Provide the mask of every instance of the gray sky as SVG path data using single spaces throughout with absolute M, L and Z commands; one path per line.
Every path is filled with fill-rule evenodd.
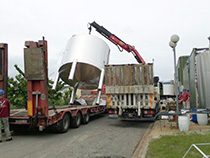
M 208 42 L 207 37 L 210 36 L 210 0 L 119 0 L 106 0 L 102 1 L 98 0 L 61 0 L 57 1 L 51 0 L 38 0 L 34 1 L 24 0 L 2 0 L 0 3 L 0 43 L 8 43 L 9 47 L 9 76 L 13 76 L 17 74 L 13 64 L 17 64 L 24 70 L 23 50 L 25 40 L 37 41 L 42 39 L 43 35 L 48 42 L 49 67 L 49 75 L 52 80 L 56 73 L 62 57 L 63 51 L 69 38 L 75 34 L 88 33 L 87 24 L 94 21 L 101 25 L 127 43 L 135 47 L 147 63 L 151 62 L 154 58 L 154 73 L 159 76 L 161 80 L 173 78 L 174 68 L 172 49 L 168 45 L 171 35 L 176 34 L 180 35 L 180 40 L 177 46 L 177 57 L 190 54 L 193 48 L 208 47 Z M 119 52 L 118 48 L 109 41 L 105 39 L 93 29 L 92 34 L 104 39 L 111 49 L 110 64 L 120 64 L 137 63 L 133 56 L 125 51 Z

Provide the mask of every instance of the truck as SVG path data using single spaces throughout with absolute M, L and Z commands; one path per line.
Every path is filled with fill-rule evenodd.
M 82 124 L 88 124 L 91 116 L 96 115 L 102 113 L 106 111 L 106 104 L 100 105 L 93 105 L 91 101 L 89 105 L 79 105 L 77 104 L 61 106 L 57 106 L 55 105 L 50 107 L 48 100 L 48 55 L 47 42 L 44 38 L 38 42 L 30 41 L 26 41 L 25 44 L 26 48 L 24 48 L 24 57 L 25 77 L 27 81 L 27 92 L 28 96 L 27 105 L 27 109 L 19 109 L 11 110 L 9 121 L 11 130 L 17 131 L 24 128 L 30 129 L 31 128 L 37 128 L 41 131 L 49 127 L 54 127 L 58 132 L 63 133 L 68 131 L 69 127 L 78 128 Z M 2 64 L 3 68 L 7 68 L 7 64 Z M 96 98 L 96 95 L 92 94 L 92 98 Z
M 89 27 L 90 34 L 93 26 L 96 30 L 96 31 L 106 38 L 118 47 L 120 51 L 126 50 L 127 52 L 132 53 L 139 64 L 133 64 L 111 65 L 105 65 L 105 80 L 107 99 L 107 105 L 108 113 L 110 117 L 119 117 L 124 119 L 135 120 L 147 120 L 154 119 L 155 115 L 159 112 L 159 101 L 160 97 L 159 95 L 157 83 L 159 80 L 158 76 L 154 77 L 153 70 L 153 63 L 146 63 L 144 60 L 135 48 L 135 47 L 130 45 L 126 43 L 106 29 L 98 24 L 94 21 L 95 22 L 89 23 Z
M 134 64 L 112 65 L 106 65 L 106 74 L 105 79 L 107 99 L 107 105 L 108 113 L 112 118 L 117 116 L 124 119 L 135 120 L 152 120 L 159 111 L 158 100 L 159 102 L 159 95 L 157 91 L 157 87 L 154 87 L 153 70 L 153 66 L 152 62 L 147 64 Z

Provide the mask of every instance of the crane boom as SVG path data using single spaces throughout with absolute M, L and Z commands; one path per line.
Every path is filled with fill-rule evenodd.
M 96 31 L 102 35 L 113 43 L 119 47 L 121 47 L 121 48 L 126 50 L 127 52 L 131 52 L 134 56 L 138 62 L 138 63 L 142 63 L 144 64 L 146 63 L 139 53 L 138 52 L 134 47 L 128 44 L 127 44 L 119 38 L 110 32 L 102 26 L 98 25 L 95 21 L 91 23 L 89 23 L 89 27 L 88 28 L 91 33 L 92 28 L 93 26 L 96 30 Z M 120 51 L 122 51 L 121 49 Z

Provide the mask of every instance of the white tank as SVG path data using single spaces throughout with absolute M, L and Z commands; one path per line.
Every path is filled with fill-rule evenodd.
M 110 49 L 108 45 L 101 39 L 95 36 L 90 35 L 86 34 L 81 34 L 83 35 L 75 35 L 68 41 L 65 49 L 63 58 L 62 63 L 59 69 L 59 77 L 66 83 L 73 87 L 77 86 L 78 89 L 94 89 L 98 88 L 100 79 L 101 78 L 105 75 L 100 72 L 104 71 L 104 65 L 108 63 L 109 59 Z
M 174 85 L 174 81 L 172 80 L 164 80 L 163 82 L 162 80 L 163 90 L 163 95 L 175 95 L 175 90 L 174 87 L 175 89 Z

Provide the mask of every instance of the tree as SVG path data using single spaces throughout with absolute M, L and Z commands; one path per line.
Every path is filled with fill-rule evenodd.
M 20 68 L 16 65 L 15 66 L 16 70 L 20 73 L 19 74 L 15 76 L 15 79 L 11 77 L 12 78 L 8 77 L 8 99 L 9 99 L 11 104 L 15 106 L 17 108 L 22 108 L 26 107 L 27 103 L 27 82 L 25 78 L 24 79 L 24 74 Z
M 27 104 L 27 80 L 25 79 L 25 75 L 23 71 L 17 66 L 19 65 L 14 65 L 15 69 L 19 72 L 19 74 L 15 76 L 15 80 L 13 77 L 8 77 L 8 96 L 7 96 L 13 108 L 26 108 Z M 56 91 L 52 90 L 52 87 L 54 82 L 51 80 L 49 80 L 48 97 L 49 101 L 49 105 L 67 105 L 70 99 L 71 94 L 71 90 L 69 87 L 69 91 L 65 92 L 64 95 L 63 97 L 62 94 L 60 91 L 64 86 L 66 84 L 61 81 L 58 84 L 57 89 Z
M 71 94 L 71 90 L 69 87 L 69 91 L 65 91 L 63 95 L 61 92 L 62 89 L 65 85 L 65 83 L 61 81 L 57 83 L 59 84 L 57 86 L 56 93 L 53 89 L 52 91 L 53 83 L 55 83 L 51 80 L 49 80 L 49 88 L 48 92 L 49 104 L 52 105 L 67 105 L 69 102 Z

